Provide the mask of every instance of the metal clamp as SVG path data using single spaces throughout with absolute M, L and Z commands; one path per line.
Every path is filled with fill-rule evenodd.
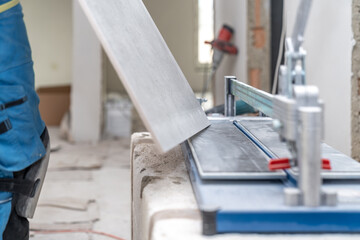
M 236 80 L 236 77 L 232 76 L 225 76 L 225 107 L 224 112 L 225 116 L 235 116 L 236 114 L 236 106 L 235 97 L 232 93 L 232 80 Z

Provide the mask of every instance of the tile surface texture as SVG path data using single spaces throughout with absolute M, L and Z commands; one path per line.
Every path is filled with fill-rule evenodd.
M 123 83 L 147 128 L 151 132 L 158 147 L 163 151 L 169 150 L 208 126 L 209 122 L 197 101 L 193 92 L 156 26 L 141 0 L 107 0 L 106 4 L 100 0 L 78 0 L 101 42 L 110 60 Z

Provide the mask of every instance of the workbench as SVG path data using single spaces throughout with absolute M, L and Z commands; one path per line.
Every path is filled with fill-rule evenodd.
M 183 154 L 179 146 L 164 154 L 160 153 L 156 148 L 149 133 L 136 133 L 132 135 L 131 146 L 131 156 L 132 206 L 132 240 L 180 240 L 189 239 L 193 240 L 220 239 L 224 240 L 243 239 L 288 239 L 292 238 L 299 239 L 342 239 L 360 239 L 360 234 L 223 234 L 207 237 L 202 235 L 202 222 L 189 177 L 185 164 Z

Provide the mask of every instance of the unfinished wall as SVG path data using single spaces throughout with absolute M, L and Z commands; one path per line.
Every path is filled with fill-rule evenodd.
M 25 20 L 27 27 L 29 38 L 32 48 L 36 78 L 35 83 L 36 87 L 43 86 L 53 86 L 69 84 L 71 83 L 72 56 L 72 0 L 27 0 L 21 2 L 24 10 Z
M 354 47 L 352 53 L 352 73 L 353 71 L 352 80 L 351 95 L 352 109 L 351 107 L 352 112 L 351 119 L 351 128 L 352 136 L 351 134 L 352 150 L 352 157 L 360 161 L 360 0 L 353 0 L 352 7 L 352 28 L 354 36 Z
M 216 105 L 224 103 L 224 76 L 234 75 L 241 81 L 247 83 L 247 55 L 248 57 L 247 48 L 247 8 L 248 0 L 214 0 L 215 12 L 215 34 L 216 36 L 224 23 L 228 24 L 233 27 L 235 31 L 234 35 L 233 42 L 239 49 L 239 53 L 237 56 L 231 55 L 225 55 L 220 66 L 215 75 L 215 97 L 214 101 Z
M 304 47 L 307 52 L 306 67 L 308 84 L 317 85 L 320 90 L 320 95 L 325 103 L 325 142 L 345 153 L 351 155 L 351 78 L 352 74 L 351 65 L 351 55 L 353 48 L 353 36 L 351 27 L 352 9 L 352 0 L 315 0 L 313 3 L 305 34 L 305 40 Z M 299 1 L 297 0 L 285 1 L 287 13 L 288 37 L 292 32 L 296 11 Z
M 270 44 L 271 46 L 270 37 L 270 0 L 248 0 L 248 30 L 247 35 L 248 39 L 247 43 L 248 53 L 248 83 L 256 88 L 261 89 L 266 91 L 270 91 L 271 74 L 270 73 Z

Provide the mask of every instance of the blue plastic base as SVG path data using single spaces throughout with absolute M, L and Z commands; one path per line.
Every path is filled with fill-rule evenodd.
M 335 211 L 323 211 L 309 210 L 311 211 L 285 212 L 229 212 L 219 211 L 217 214 L 217 233 L 240 232 L 263 233 L 353 233 L 360 232 L 360 226 L 358 220 L 360 216 L 359 210 L 355 212 Z

